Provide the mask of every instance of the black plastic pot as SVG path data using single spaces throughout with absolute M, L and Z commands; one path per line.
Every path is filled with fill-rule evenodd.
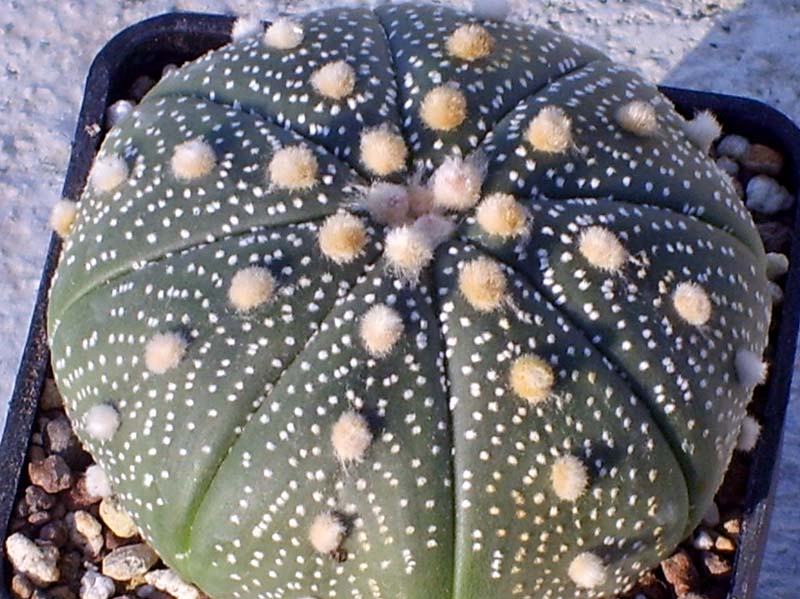
M 125 96 L 133 82 L 143 74 L 158 79 L 165 64 L 180 64 L 228 42 L 233 18 L 225 16 L 190 13 L 176 13 L 151 18 L 123 30 L 104 46 L 95 58 L 89 72 L 63 191 L 63 197 L 77 199 L 84 187 L 92 161 L 101 141 L 106 107 Z M 776 482 L 784 419 L 790 392 L 800 319 L 800 242 L 794 234 L 791 246 L 790 265 L 779 323 L 775 356 L 771 364 L 766 403 L 760 418 L 763 429 L 751 466 L 743 524 L 728 599 L 747 599 L 753 597 L 766 541 Z M 55 235 L 50 242 L 27 340 L 11 400 L 0 451 L 0 540 L 5 540 L 15 500 L 25 473 L 25 459 L 44 382 L 50 371 L 45 322 L 48 291 L 61 246 Z M 783 114 L 760 102 L 745 98 L 667 87 L 660 88 L 683 114 L 710 108 L 717 116 L 727 133 L 738 133 L 779 150 L 787 159 L 785 186 L 796 191 L 800 186 L 800 130 Z M 0 542 L 0 599 L 10 599 L 9 586 L 10 578 L 4 553 L 4 544 Z M 799 201 L 794 223 L 800 222 L 800 205 Z

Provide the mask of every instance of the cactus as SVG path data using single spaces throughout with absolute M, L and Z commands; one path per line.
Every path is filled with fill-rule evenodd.
M 115 493 L 164 562 L 215 598 L 360 598 L 611 597 L 627 589 L 692 531 L 712 501 L 735 446 L 753 388 L 764 376 L 763 354 L 770 315 L 764 252 L 753 223 L 730 184 L 706 154 L 715 121 L 686 122 L 650 83 L 565 37 L 507 22 L 484 20 L 448 8 L 402 4 L 371 9 L 333 9 L 275 22 L 264 31 L 251 22 L 238 26 L 234 41 L 166 75 L 103 142 L 76 212 L 61 205 L 55 222 L 66 239 L 50 296 L 48 327 L 55 375 L 77 433 L 111 481 Z

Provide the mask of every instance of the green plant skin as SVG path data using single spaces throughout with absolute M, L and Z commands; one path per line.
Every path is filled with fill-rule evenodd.
M 444 41 L 460 25 L 477 19 L 449 8 L 406 4 L 369 9 L 332 9 L 303 16 L 304 40 L 296 50 L 270 50 L 258 36 L 227 45 L 165 76 L 128 118 L 106 136 L 98 156 L 123 155 L 132 174 L 113 192 L 85 190 L 51 290 L 47 321 L 54 372 L 76 433 L 109 475 L 116 493 L 163 561 L 212 597 L 445 599 L 613 597 L 674 549 L 704 516 L 727 468 L 752 391 L 738 383 L 734 361 L 739 350 L 763 354 L 770 315 L 763 247 L 745 206 L 707 157 L 684 137 L 681 118 L 652 85 L 565 37 L 511 23 L 482 22 L 496 42 L 491 55 L 470 63 L 447 55 Z M 415 285 L 396 276 L 383 253 L 386 228 L 362 216 L 370 239 L 354 261 L 336 265 L 321 252 L 317 237 L 326 216 L 353 208 L 354 189 L 372 181 L 360 158 L 360 132 L 385 123 L 403 134 L 410 151 L 406 170 L 386 179 L 401 183 L 418 171 L 426 178 L 448 156 L 479 152 L 489 164 L 482 192 L 511 192 L 529 213 L 527 233 L 511 240 L 489 235 L 467 211 Z M 480 255 L 502 264 L 508 296 L 494 312 L 476 311 L 459 288 L 459 269 Z M 281 190 L 270 184 L 265 169 L 276 151 L 291 144 L 310 147 L 319 163 L 317 183 L 308 190 Z M 456 82 L 468 100 L 468 118 L 454 131 L 433 132 L 417 116 L 425 93 L 445 82 Z M 561 106 L 572 119 L 573 147 L 561 154 L 538 153 L 524 140 L 524 130 L 541 106 Z M 377 302 L 392 306 L 403 318 L 404 332 L 389 356 L 372 357 L 359 338 L 360 317 Z M 547 401 L 532 405 L 513 393 L 508 374 L 514 359 L 533 353 L 550 363 L 556 380 Z M 277 281 L 274 298 L 246 313 L 228 303 L 229 282 L 245 266 L 267 267 Z M 630 256 L 614 273 L 593 267 L 576 248 L 582 230 L 594 224 L 613 232 Z M 331 442 L 331 426 L 348 410 L 357 410 L 370 424 L 372 443 L 360 461 L 339 461 Z M 191 182 L 177 179 L 168 166 L 175 145 L 200 136 L 211 145 L 218 161 L 210 173 Z M 356 91 L 338 103 L 318 96 L 307 81 L 314 69 L 342 58 L 357 70 Z M 713 304 L 711 321 L 699 328 L 684 321 L 670 302 L 674 286 L 685 280 L 702 284 Z M 178 366 L 160 375 L 148 371 L 142 355 L 153 334 L 177 331 L 188 344 Z M 340 515 L 349 528 L 341 546 L 344 561 L 315 551 L 307 535 L 315 516 L 330 511 Z M 658 112 L 659 132 L 645 139 L 614 125 L 613 110 L 632 98 L 651 102 Z M 550 478 L 554 461 L 565 454 L 579 458 L 586 468 L 589 486 L 574 502 L 558 497 Z M 108 442 L 90 437 L 85 420 L 89 409 L 104 402 L 116 406 L 121 426 Z M 602 558 L 606 580 L 590 589 L 575 586 L 569 564 L 584 551 Z

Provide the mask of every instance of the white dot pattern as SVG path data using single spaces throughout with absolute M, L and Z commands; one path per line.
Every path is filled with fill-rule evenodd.
M 147 539 L 178 572 L 216 599 L 519 597 L 525 599 L 589 599 L 621 593 L 681 540 L 707 507 L 728 462 L 751 390 L 736 377 L 735 355 L 761 356 L 769 321 L 769 302 L 758 235 L 740 200 L 680 129 L 681 119 L 651 86 L 566 38 L 506 22 L 484 22 L 494 42 L 490 54 L 469 62 L 448 55 L 444 45 L 454 30 L 477 19 L 440 6 L 393 5 L 314 12 L 298 20 L 305 35 L 296 47 L 276 50 L 258 36 L 236 41 L 167 75 L 122 125 L 108 134 L 98 155 L 124 157 L 131 176 L 107 194 L 85 191 L 51 291 L 49 330 L 55 375 L 76 429 Z M 526 229 L 513 236 L 490 235 L 475 222 L 474 207 L 453 218 L 414 277 L 405 276 L 386 260 L 387 230 L 352 201 L 372 183 L 359 154 L 361 133 L 379 125 L 402 133 L 418 185 L 451 155 L 489 160 L 481 195 L 508 192 L 524 211 Z M 352 261 L 337 263 L 321 255 L 318 231 L 327 217 L 343 210 L 358 212 L 367 229 L 368 244 Z M 477 311 L 457 286 L 462 265 L 481 257 L 497 262 L 506 279 L 506 295 L 494 311 Z M 561 107 L 572 121 L 573 146 L 560 155 L 535 154 L 523 137 L 530 119 L 546 104 Z M 294 144 L 310 148 L 318 163 L 318 179 L 310 189 L 284 190 L 270 184 L 266 167 L 277 150 Z M 419 106 L 429 89 L 454 84 L 466 96 L 469 118 L 451 131 L 433 131 L 419 121 Z M 521 355 L 536 355 L 550 364 L 555 380 L 545 402 L 524 402 L 509 387 L 509 367 Z M 267 269 L 275 278 L 273 298 L 244 312 L 230 305 L 227 294 L 233 274 L 251 266 Z M 592 268 L 577 246 L 581 231 L 593 225 L 610 230 L 625 247 L 627 261 L 614 271 Z M 384 304 L 402 318 L 402 332 L 387 355 L 372 356 L 359 336 L 363 315 Z M 200 137 L 213 148 L 217 164 L 200 180 L 179 180 L 168 167 L 177 144 Z M 332 425 L 348 411 L 365 417 L 371 434 L 369 447 L 354 459 L 340 460 L 332 445 Z M 308 79 L 320 66 L 339 60 L 352 64 L 356 78 L 353 93 L 334 102 L 313 92 Z M 692 327 L 677 315 L 669 295 L 682 280 L 703 285 L 713 306 L 708 323 Z M 142 355 L 148 338 L 172 330 L 186 340 L 185 356 L 159 377 L 148 372 Z M 612 119 L 618 105 L 640 99 L 654 103 L 660 133 L 645 139 L 623 133 Z M 572 456 L 586 467 L 586 488 L 567 502 L 557 495 L 550 477 L 558 456 Z M 344 529 L 340 546 L 327 553 L 316 551 L 308 532 L 319 514 L 333 514 Z M 106 441 L 93 440 L 81 423 L 96 405 L 114 405 L 120 428 Z M 569 567 L 583 554 L 602 564 L 602 575 L 578 585 Z M 407 183 L 400 172 L 388 180 Z

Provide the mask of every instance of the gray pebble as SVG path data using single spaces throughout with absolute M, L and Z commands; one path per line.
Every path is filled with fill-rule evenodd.
M 746 192 L 746 205 L 751 210 L 763 214 L 770 215 L 792 207 L 795 199 L 790 192 L 771 177 L 764 175 L 758 175 L 750 180 L 747 185 Z
M 116 580 L 125 581 L 146 573 L 158 561 L 158 557 L 150 547 L 143 543 L 129 545 L 117 548 L 104 557 L 102 564 L 102 573 Z

